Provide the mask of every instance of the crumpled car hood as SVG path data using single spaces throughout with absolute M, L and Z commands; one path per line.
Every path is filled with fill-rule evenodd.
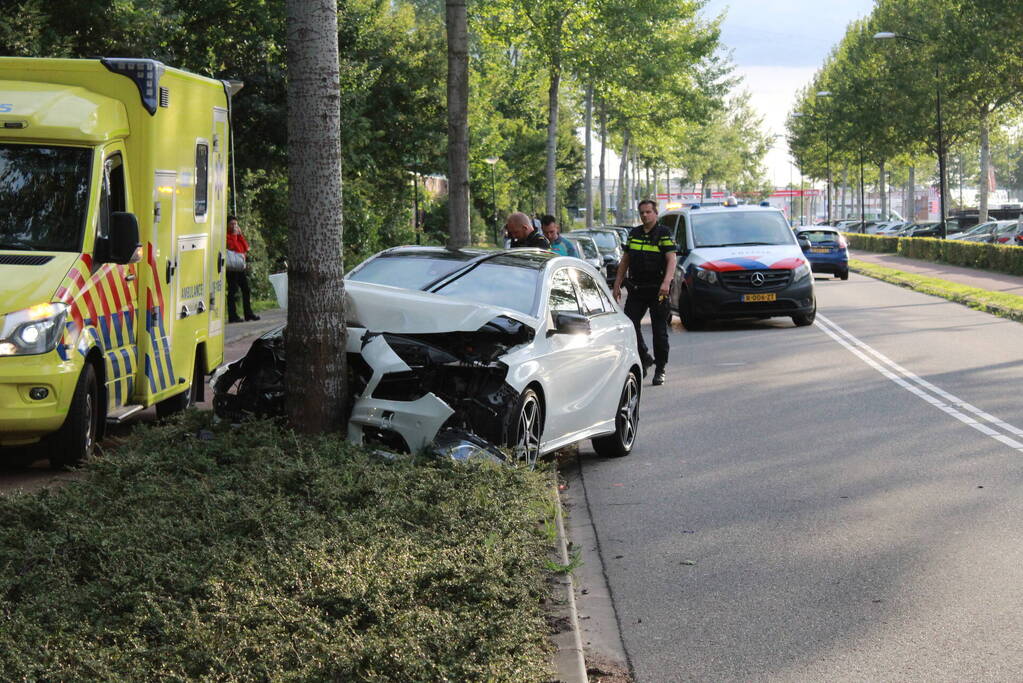
M 538 319 L 513 310 L 487 304 L 469 302 L 431 293 L 362 282 L 346 281 L 346 316 L 349 326 L 363 328 L 379 333 L 425 334 L 447 332 L 469 332 L 478 330 L 496 317 L 505 316 L 524 323 L 535 329 L 540 325 Z

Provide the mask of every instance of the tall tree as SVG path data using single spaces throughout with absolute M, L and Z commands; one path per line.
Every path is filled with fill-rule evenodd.
M 340 139 L 340 83 L 336 0 L 286 0 L 287 28 L 286 48 L 288 76 L 289 260 L 288 320 L 286 349 L 289 360 L 286 371 L 287 407 L 290 423 L 301 432 L 341 431 L 346 422 L 346 356 L 347 332 L 343 313 L 344 291 L 342 260 L 342 201 Z
M 459 248 L 467 246 L 470 242 L 468 156 L 468 102 L 469 98 L 468 37 L 466 6 L 465 0 L 446 0 L 447 51 L 448 57 L 447 95 L 448 117 L 448 172 L 449 192 L 448 211 L 449 229 L 448 248 Z

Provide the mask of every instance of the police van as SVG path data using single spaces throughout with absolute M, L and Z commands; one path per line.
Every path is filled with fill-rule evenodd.
M 693 206 L 663 213 L 658 221 L 669 228 L 679 249 L 679 256 L 669 298 L 672 309 L 688 330 L 698 329 L 711 319 L 790 317 L 797 326 L 811 325 L 815 319 L 816 307 L 811 269 L 793 232 L 781 211 L 772 207 L 742 205 L 731 198 L 718 206 Z
M 222 362 L 224 341 L 225 237 L 230 98 L 242 84 L 196 76 L 147 59 L 54 59 L 0 58 L 0 446 L 20 446 L 43 440 L 52 465 L 73 464 L 89 454 L 107 423 L 152 405 L 163 415 L 183 408 L 202 396 L 203 378 Z

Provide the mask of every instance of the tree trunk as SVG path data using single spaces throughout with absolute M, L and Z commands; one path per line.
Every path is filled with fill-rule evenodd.
M 546 213 L 556 215 L 556 192 L 557 186 L 556 171 L 557 149 L 557 138 L 559 107 L 559 91 L 561 76 L 560 63 L 556 61 L 550 67 L 550 79 L 548 97 L 549 119 L 548 125 L 546 151 L 546 195 L 545 199 Z
M 585 206 L 585 224 L 587 228 L 593 226 L 593 208 L 594 204 L 593 197 L 592 172 L 592 124 L 593 90 L 592 85 L 587 85 L 585 97 L 585 152 L 584 200 Z
M 984 108 L 980 113 L 980 171 L 978 205 L 978 223 L 988 222 L 989 194 L 991 190 L 989 182 L 990 174 L 989 115 Z
M 838 208 L 838 212 L 834 214 L 833 218 L 844 218 L 848 216 L 848 212 L 846 207 L 848 180 L 848 168 L 843 167 L 842 175 L 841 198 L 841 203 Z
M 909 211 L 909 215 L 906 219 L 912 222 L 916 221 L 916 197 L 915 166 L 910 166 L 908 172 L 908 183 L 910 192 Z
M 624 135 L 622 153 L 620 158 L 618 188 L 615 214 L 617 223 L 623 223 L 626 215 L 627 189 L 627 173 L 630 145 L 630 135 L 627 128 Z
M 470 244 L 468 157 L 468 102 L 469 86 L 467 17 L 465 0 L 446 0 L 447 53 L 448 57 L 447 92 L 448 124 L 448 211 L 449 233 L 447 247 L 455 249 L 464 247 Z
M 879 165 L 879 179 L 878 183 L 880 198 L 880 214 L 879 218 L 883 220 L 888 220 L 887 187 L 885 173 L 886 164 L 882 161 Z
M 337 26 L 337 6 L 335 0 L 287 0 L 287 120 L 289 173 L 288 306 L 286 352 L 289 359 L 285 375 L 288 419 L 297 432 L 312 433 L 345 430 L 347 405 L 346 370 L 347 333 L 343 311 L 344 289 L 342 255 L 342 192 L 340 138 L 340 89 Z
M 599 164 L 599 183 L 600 205 L 600 213 L 599 224 L 604 224 L 607 219 L 608 213 L 608 201 L 605 169 L 607 137 L 607 130 L 606 111 L 603 103 L 601 106 L 601 119 L 600 142 L 601 146 Z

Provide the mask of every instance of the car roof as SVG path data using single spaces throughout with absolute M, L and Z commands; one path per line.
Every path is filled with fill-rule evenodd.
M 837 233 L 840 231 L 837 228 L 829 226 L 797 226 L 796 232 L 813 231 L 823 231 Z

